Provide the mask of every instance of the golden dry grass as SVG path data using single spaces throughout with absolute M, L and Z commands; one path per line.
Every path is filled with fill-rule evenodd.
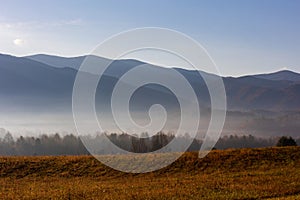
M 124 199 L 273 199 L 300 199 L 300 147 L 295 147 L 285 148 L 245 149 L 218 151 L 213 151 L 203 159 L 198 159 L 197 153 L 186 153 L 177 161 L 168 167 L 155 172 L 143 174 L 129 174 L 116 171 L 103 165 L 92 157 L 88 156 L 33 157 L 0 157 L 0 199 Z

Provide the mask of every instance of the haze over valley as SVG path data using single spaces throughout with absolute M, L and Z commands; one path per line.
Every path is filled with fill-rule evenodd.
M 0 127 L 9 131 L 16 135 L 38 135 L 44 133 L 76 133 L 72 113 L 72 91 L 75 78 L 81 64 L 87 56 L 73 57 L 63 57 L 41 54 L 23 57 L 0 54 Z M 222 77 L 226 90 L 228 110 L 223 135 L 235 134 L 240 135 L 246 135 L 250 134 L 260 137 L 264 137 L 285 135 L 298 136 L 300 115 L 300 74 L 292 71 L 284 70 L 273 73 L 259 74 L 238 77 Z M 150 84 L 140 88 L 135 92 L 130 101 L 130 108 L 133 119 L 140 125 L 149 123 L 148 109 L 154 104 L 160 104 L 166 109 L 168 116 L 164 130 L 169 131 L 176 130 L 180 114 L 179 103 L 173 93 L 167 88 L 154 84 Z M 114 87 L 122 75 L 134 68 L 147 63 L 132 59 L 112 61 L 103 57 L 90 56 L 94 63 L 100 67 L 112 62 L 99 82 L 95 99 L 98 118 L 102 120 L 105 130 L 109 132 L 120 132 L 113 122 L 110 106 L 111 95 Z M 210 119 L 210 97 L 205 83 L 201 75 L 213 80 L 218 75 L 188 70 L 176 67 L 175 69 L 183 75 L 191 85 L 197 96 L 201 111 L 199 134 L 205 133 Z M 173 69 L 147 64 L 148 68 L 170 80 L 175 79 L 169 71 Z M 97 75 L 85 72 L 88 79 L 96 79 Z

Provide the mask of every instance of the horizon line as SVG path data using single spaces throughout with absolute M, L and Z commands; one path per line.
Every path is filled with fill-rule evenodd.
M 42 55 L 49 56 L 65 58 L 69 59 L 72 58 L 82 57 L 91 55 L 106 59 L 113 60 L 113 59 L 102 56 L 100 56 L 92 54 L 86 54 L 66 55 L 60 55 L 53 53 L 45 53 L 45 52 L 20 55 L 16 55 L 9 53 L 4 53 L 0 52 L 0 55 L 6 55 L 15 57 L 20 58 L 24 58 L 32 56 Z M 220 74 L 222 77 L 231 78 L 229 77 L 236 78 L 251 76 L 262 75 L 266 75 L 280 72 L 287 71 L 299 74 L 300 76 L 300 71 L 293 70 L 288 68 L 289 67 L 283 67 L 278 69 L 266 72 L 253 73 L 236 75 Z M 125 59 L 115 59 L 118 60 L 133 60 L 137 61 L 142 62 L 160 67 L 167 68 L 178 68 L 189 71 L 196 71 L 196 70 L 184 68 L 180 66 L 168 66 L 161 64 L 156 63 L 152 63 L 148 61 L 140 59 L 134 58 L 127 58 Z M 215 74 L 214 73 L 203 71 L 203 72 L 211 74 Z

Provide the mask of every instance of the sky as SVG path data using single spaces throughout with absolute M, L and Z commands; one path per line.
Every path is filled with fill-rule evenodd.
M 75 1 L 60 1 L 56 0 L 46 1 L 33 0 L 29 1 L 18 0 L 6 1 L 2 0 L 0 10 L 0 53 L 9 54 L 20 56 L 43 53 L 64 56 L 77 56 L 89 53 L 100 43 L 111 36 L 123 31 L 144 27 L 159 27 L 171 29 L 181 32 L 193 38 L 205 48 L 216 63 L 222 75 L 227 76 L 238 76 L 250 74 L 273 72 L 283 69 L 289 69 L 300 73 L 300 11 L 300 1 L 294 0 L 230 0 L 226 1 L 216 0 L 207 0 L 203 1 L 195 0 L 184 1 L 168 0 L 133 0 L 119 1 L 115 0 L 99 1 L 94 0 L 88 1 L 81 0 Z

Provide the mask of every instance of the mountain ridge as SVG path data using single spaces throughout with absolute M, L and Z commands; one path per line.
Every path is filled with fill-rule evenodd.
M 41 61 L 33 60 L 27 57 L 17 57 L 0 54 L 0 82 L 2 82 L 0 89 L 0 95 L 3 95 L 3 91 L 9 92 L 17 95 L 19 91 L 25 95 L 29 90 L 38 96 L 42 96 L 47 99 L 47 93 L 50 98 L 55 97 L 61 97 L 71 99 L 71 95 L 75 78 L 77 72 L 76 68 L 80 65 L 84 57 L 65 58 L 56 56 L 54 57 L 46 55 L 47 59 L 55 58 L 52 64 L 58 62 L 57 60 L 71 59 L 73 66 L 62 64 L 56 67 Z M 252 75 L 239 77 L 220 77 L 223 79 L 227 95 L 229 109 L 249 110 L 253 109 L 274 110 L 292 110 L 300 108 L 300 101 L 299 97 L 300 91 L 298 86 L 299 82 L 290 80 L 290 77 L 287 77 L 288 80 L 274 80 L 260 77 L 261 75 Z M 104 93 L 110 96 L 112 92 L 113 87 L 121 76 L 138 65 L 143 62 L 132 60 L 114 60 L 104 74 L 104 78 L 100 79 Z M 209 107 L 210 103 L 210 97 L 205 83 L 201 75 L 212 78 L 218 75 L 200 71 L 200 75 L 196 70 L 190 70 L 179 68 L 173 68 L 182 74 L 189 82 L 204 106 Z M 145 96 L 151 90 L 153 95 L 159 100 L 165 102 L 169 93 L 166 89 L 158 86 L 148 86 L 142 90 L 143 95 L 139 95 L 139 102 L 146 101 Z M 169 73 L 169 68 L 152 65 L 150 65 L 151 69 L 156 70 L 157 73 L 161 73 L 166 77 L 173 78 Z M 109 60 L 104 58 L 93 56 L 97 65 L 106 64 Z M 300 74 L 293 72 L 294 78 L 297 74 L 300 80 Z M 277 79 L 278 75 L 282 72 L 276 72 Z M 285 69 L 282 73 L 287 74 Z M 89 76 L 97 78 L 91 75 Z M 283 76 L 283 79 L 287 76 Z
M 236 78 L 253 77 L 271 80 L 287 80 L 274 77 L 272 77 L 277 75 L 284 74 L 291 74 L 295 76 L 299 76 L 300 78 L 300 72 L 296 72 L 291 70 L 283 69 L 282 70 L 278 70 L 274 72 L 268 72 L 256 74 L 246 75 L 234 76 L 236 77 L 230 76 L 223 76 L 221 77 L 228 78 Z M 34 55 L 25 56 L 23 57 L 27 58 L 47 64 L 51 66 L 58 67 L 59 65 L 58 66 L 53 63 L 51 65 L 49 62 L 49 58 L 61 59 L 68 60 L 77 60 L 75 59 L 81 60 L 81 62 L 89 55 L 75 56 L 66 57 L 57 55 L 39 54 L 32 54 Z M 145 63 L 145 62 L 134 59 L 120 59 L 116 61 L 131 61 L 141 63 Z M 76 66 L 72 66 L 71 62 L 70 62 L 64 67 L 68 67 L 78 69 L 80 65 L 76 63 Z M 174 67 L 174 69 L 175 69 L 183 70 L 191 72 L 196 71 L 198 70 L 186 69 L 178 67 Z M 106 58 L 93 55 L 91 55 L 98 58 L 107 60 L 112 61 L 111 59 Z M 203 71 L 202 71 L 200 71 L 209 74 L 213 74 L 211 73 Z M 297 77 L 296 81 L 299 81 L 300 81 Z M 166 68 L 162 66 L 158 66 L 164 68 Z M 295 81 L 296 80 L 289 80 L 291 81 Z
M 21 122 L 22 131 L 25 121 L 36 129 L 37 124 L 33 121 L 39 121 L 42 131 L 46 126 L 60 126 L 68 122 L 73 128 L 72 107 L 72 92 L 77 70 L 71 67 L 61 66 L 53 66 L 24 57 L 17 57 L 0 54 L 0 107 L 1 111 L 0 122 L 4 124 L 3 128 L 12 129 Z M 300 82 L 288 80 L 271 80 L 253 76 L 231 77 L 222 77 L 227 95 L 227 116 L 223 132 L 227 134 L 238 134 L 247 133 L 259 136 L 267 136 L 279 135 L 284 132 L 290 135 L 295 135 L 300 128 L 298 121 L 300 117 Z M 180 106 L 174 94 L 166 88 L 158 85 L 152 84 L 139 88 L 133 95 L 130 101 L 130 107 L 134 119 L 149 119 L 147 113 L 150 107 L 155 104 L 161 104 L 166 110 L 168 115 L 171 114 L 170 123 L 177 125 L 175 117 L 180 114 Z M 110 110 L 112 92 L 116 84 L 125 73 L 137 66 L 141 62 L 133 60 L 118 60 L 113 62 L 105 72 L 98 85 L 95 96 L 96 110 L 102 116 L 110 122 L 113 118 Z M 193 88 L 198 99 L 201 112 L 201 123 L 208 123 L 210 118 L 210 95 L 201 74 L 213 79 L 217 75 L 178 68 L 173 68 L 183 75 Z M 149 65 L 150 68 L 163 77 L 174 80 L 174 84 L 179 84 L 170 72 L 171 69 L 153 65 Z M 99 77 L 94 74 L 84 72 L 88 79 L 96 79 Z M 66 119 L 57 121 L 57 118 L 66 115 Z M 10 126 L 5 123 L 19 119 Z M 205 132 L 205 126 L 201 131 Z

